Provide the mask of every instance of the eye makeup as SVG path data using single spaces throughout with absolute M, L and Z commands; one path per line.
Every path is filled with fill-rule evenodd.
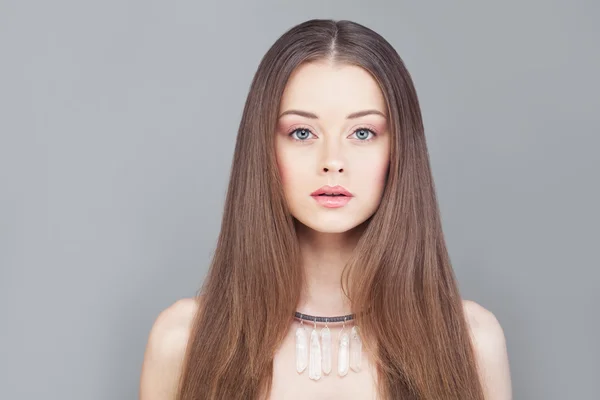
M 318 136 L 314 133 L 314 129 L 309 126 L 301 124 L 295 124 L 286 129 L 281 131 L 288 137 L 297 142 L 308 142 L 308 140 L 311 136 L 313 137 Z M 361 139 L 357 137 L 355 140 L 359 142 L 369 142 L 373 140 L 380 135 L 378 129 L 371 125 L 367 124 L 360 124 L 353 127 L 350 132 L 348 136 L 356 136 L 357 132 L 361 132 L 361 131 L 370 133 L 371 137 L 367 139 Z M 304 139 L 299 139 L 294 136 L 299 132 L 309 133 L 309 136 Z

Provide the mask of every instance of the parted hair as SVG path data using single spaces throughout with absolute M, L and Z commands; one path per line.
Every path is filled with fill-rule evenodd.
M 274 153 L 274 135 L 281 98 L 287 81 L 293 71 L 302 63 L 324 60 L 358 66 L 368 71 L 377 82 L 386 101 L 391 139 L 390 165 L 381 201 L 377 210 L 365 223 L 365 228 L 342 274 L 341 285 L 356 312 L 355 322 L 360 328 L 364 348 L 372 355 L 377 374 L 378 392 L 380 399 L 483 400 L 483 392 L 460 294 L 443 235 L 418 98 L 411 77 L 398 53 L 381 35 L 355 21 L 315 19 L 298 24 L 279 37 L 262 58 L 250 86 L 238 131 L 220 231 L 208 273 L 197 296 L 201 301 L 190 334 L 178 388 L 178 400 L 221 399 L 266 399 L 270 393 L 273 374 L 273 358 L 292 322 L 303 282 L 294 218 L 287 207 Z

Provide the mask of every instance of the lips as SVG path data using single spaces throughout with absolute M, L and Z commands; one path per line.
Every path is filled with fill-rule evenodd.
M 339 186 L 324 186 L 310 194 L 315 199 L 318 204 L 324 207 L 329 208 L 337 208 L 344 207 L 347 203 L 351 201 L 353 195 L 343 187 L 338 185 Z
M 354 197 L 351 193 L 342 186 L 339 185 L 335 186 L 324 186 L 311 193 L 311 196 L 320 196 L 339 197 L 337 196 Z

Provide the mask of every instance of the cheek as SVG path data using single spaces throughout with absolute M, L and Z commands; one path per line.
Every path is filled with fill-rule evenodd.
M 282 185 L 283 194 L 288 207 L 293 214 L 299 209 L 303 196 L 310 186 L 305 180 L 308 174 L 306 172 L 306 167 L 288 154 L 285 156 L 279 156 L 277 159 L 277 163 Z
M 378 185 L 383 186 L 386 182 L 390 164 L 391 159 L 390 156 L 390 148 L 389 137 L 386 137 L 385 145 L 380 149 L 378 156 L 373 161 L 373 169 L 374 181 L 376 181 Z
M 378 188 L 378 189 L 382 188 L 385 183 L 387 175 L 389 165 L 388 161 L 384 163 L 380 163 L 373 168 L 371 176 L 372 184 Z
M 277 165 L 282 182 L 285 185 L 289 178 L 288 177 L 292 175 L 292 171 L 290 171 L 290 164 L 286 159 L 286 158 L 281 155 L 282 154 L 278 152 L 276 156 Z
M 382 184 L 386 181 L 389 169 L 390 163 L 389 157 L 384 159 L 376 166 L 375 171 L 376 178 L 378 182 Z
M 385 185 L 389 167 L 389 157 L 384 154 L 379 154 L 379 155 L 365 159 L 360 167 L 356 172 L 359 176 L 358 179 L 364 193 L 377 197 L 381 194 Z
M 293 153 L 279 148 L 276 157 L 278 169 L 281 177 L 282 183 L 285 189 L 294 185 L 295 181 L 296 181 L 302 176 L 307 174 L 302 174 L 303 163 L 295 157 Z

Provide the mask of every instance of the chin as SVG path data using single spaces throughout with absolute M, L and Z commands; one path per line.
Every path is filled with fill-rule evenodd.
M 301 224 L 310 229 L 320 233 L 345 233 L 359 226 L 368 219 L 368 215 L 363 218 L 359 218 L 355 215 L 351 217 L 342 215 L 332 216 L 329 218 L 312 215 L 309 217 L 304 218 L 300 214 L 298 217 L 294 216 L 295 219 Z

